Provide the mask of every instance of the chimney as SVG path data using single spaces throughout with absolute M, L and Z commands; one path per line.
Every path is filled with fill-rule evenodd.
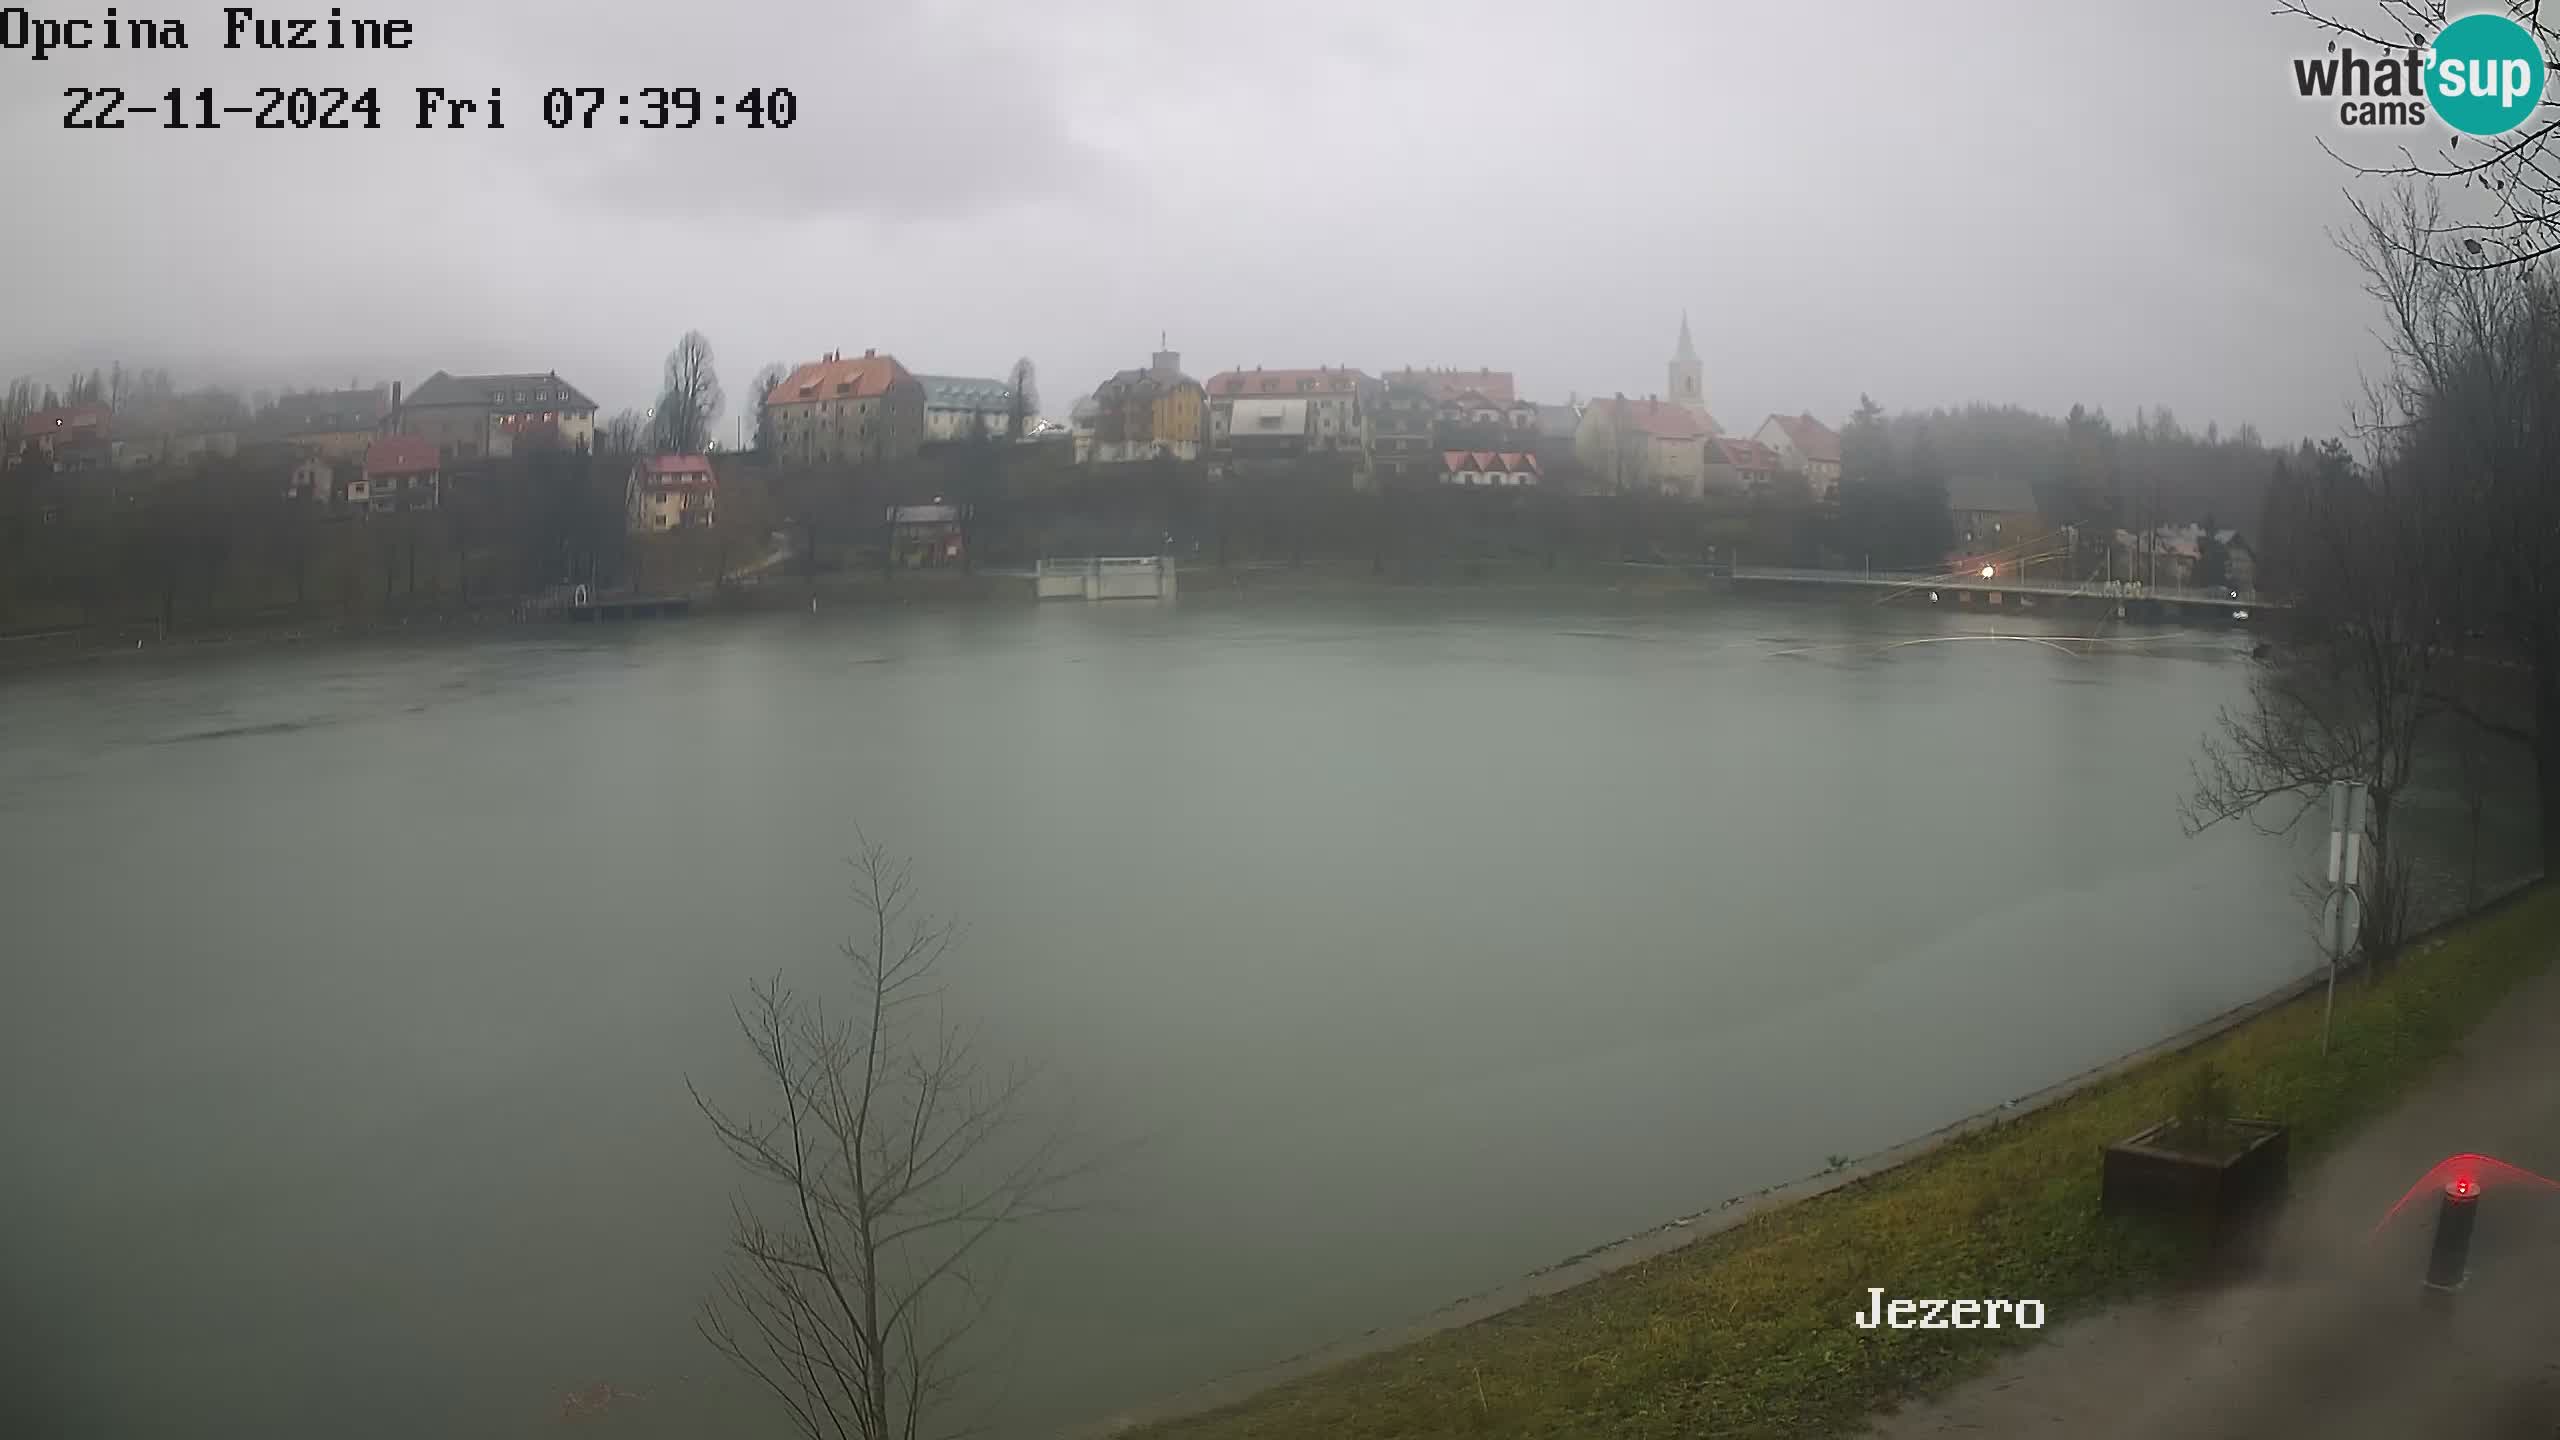
M 403 403 L 403 383 L 395 380 L 391 387 L 390 431 L 395 434 L 400 433 Z
M 876 350 L 871 348 L 866 348 L 864 352 L 864 359 L 876 358 Z

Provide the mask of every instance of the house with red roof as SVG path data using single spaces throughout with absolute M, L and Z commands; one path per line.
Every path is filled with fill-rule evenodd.
M 65 470 L 105 467 L 111 459 L 110 437 L 112 413 L 104 404 L 84 404 L 39 410 L 28 414 L 18 429 L 12 459 L 38 459 Z
M 1536 454 L 1525 451 L 1474 451 L 1452 450 L 1441 453 L 1440 483 L 1463 486 L 1525 487 L 1537 485 L 1542 477 Z
M 626 484 L 626 517 L 629 534 L 651 534 L 713 526 L 717 492 L 717 474 L 709 457 L 700 453 L 641 456 L 634 463 Z
M 1575 456 L 1590 472 L 1601 493 L 1669 495 L 1695 499 L 1704 492 L 1708 443 L 1718 432 L 1712 417 L 1690 406 L 1649 396 L 1639 401 L 1619 396 L 1591 401 L 1581 415 L 1575 438 Z
M 761 399 L 777 456 L 785 463 L 807 465 L 855 464 L 912 457 L 923 447 L 926 430 L 925 386 L 894 357 L 867 350 L 858 358 L 832 351 L 820 360 L 800 365 Z
M 1783 468 L 1805 474 L 1817 498 L 1826 498 L 1835 492 L 1842 472 L 1839 435 L 1806 412 L 1793 417 L 1771 414 L 1752 438 L 1777 454 Z
M 1704 487 L 1711 492 L 1741 493 L 1767 485 L 1787 469 L 1778 453 L 1755 439 L 1741 437 L 1719 436 L 1709 440 Z
M 400 434 L 377 437 L 367 448 L 360 474 L 347 482 L 346 498 L 348 506 L 371 513 L 391 513 L 406 510 L 435 510 L 439 504 L 442 456 L 436 439 L 424 435 Z

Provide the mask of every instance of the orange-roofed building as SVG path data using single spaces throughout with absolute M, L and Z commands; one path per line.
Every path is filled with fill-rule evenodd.
M 923 445 L 926 422 L 925 387 L 896 358 L 867 350 L 858 358 L 832 352 L 818 361 L 800 365 L 761 399 L 778 458 L 789 464 L 850 464 L 914 456 Z
M 347 483 L 347 504 L 377 513 L 437 509 L 440 492 L 441 458 L 438 443 L 428 436 L 402 434 L 379 437 L 368 446 L 360 475 Z
M 1817 498 L 1835 492 L 1842 471 L 1839 435 L 1807 413 L 1794 416 L 1770 415 L 1753 438 L 1776 454 L 1782 467 L 1805 474 Z
M 1728 492 L 1745 492 L 1767 484 L 1786 469 L 1779 455 L 1768 446 L 1754 439 L 1740 437 L 1720 436 L 1709 440 L 1706 469 L 1706 489 Z
M 86 404 L 40 410 L 29 414 L 20 425 L 15 442 L 19 453 L 4 457 L 13 461 L 22 455 L 33 455 L 62 469 L 94 468 L 109 463 L 111 412 L 104 404 Z
M 1526 487 L 1538 484 L 1542 474 L 1535 453 L 1523 451 L 1473 451 L 1453 450 L 1441 453 L 1441 483 L 1468 486 Z
M 717 475 L 709 456 L 700 454 L 672 454 L 639 457 L 627 480 L 626 503 L 628 530 L 634 534 L 658 533 L 690 528 L 710 528 L 713 524 L 717 493 Z

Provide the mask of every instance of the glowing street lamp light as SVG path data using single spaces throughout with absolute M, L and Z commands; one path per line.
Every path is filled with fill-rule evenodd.
M 1995 566 L 1991 564 L 1985 564 L 1981 570 L 1981 576 L 1986 579 L 1994 578 L 1995 573 Z

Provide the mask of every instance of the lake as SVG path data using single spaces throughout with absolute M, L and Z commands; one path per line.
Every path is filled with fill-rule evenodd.
M 996 1056 L 1040 1063 L 1083 1134 L 1116 1151 L 1076 1214 L 1024 1235 L 1005 1258 L 997 1358 L 977 1392 L 999 1434 L 1047 1434 L 1433 1308 L 1576 1252 L 2013 1098 L 2267 991 L 2317 963 L 2295 886 L 2317 836 L 2181 835 L 2174 806 L 2216 707 L 2243 699 L 2249 634 L 1798 603 L 1504 594 L 1207 595 L 1155 603 L 853 612 L 124 656 L 0 679 L 0 1016 L 3 1389 L 22 1410 L 13 1435 L 515 1436 L 556 1433 L 566 1391 L 615 1386 L 611 1434 L 788 1433 L 693 1331 L 738 1183 L 684 1089 L 754 1099 L 730 1001 L 777 968 L 819 978 L 853 920 L 842 862 L 863 832 L 912 857 L 928 903 L 963 919 L 948 1000 Z M 2494 839 L 2531 853 L 2524 820 L 2498 815 Z M 2071 650 L 2015 636 L 2102 635 Z

